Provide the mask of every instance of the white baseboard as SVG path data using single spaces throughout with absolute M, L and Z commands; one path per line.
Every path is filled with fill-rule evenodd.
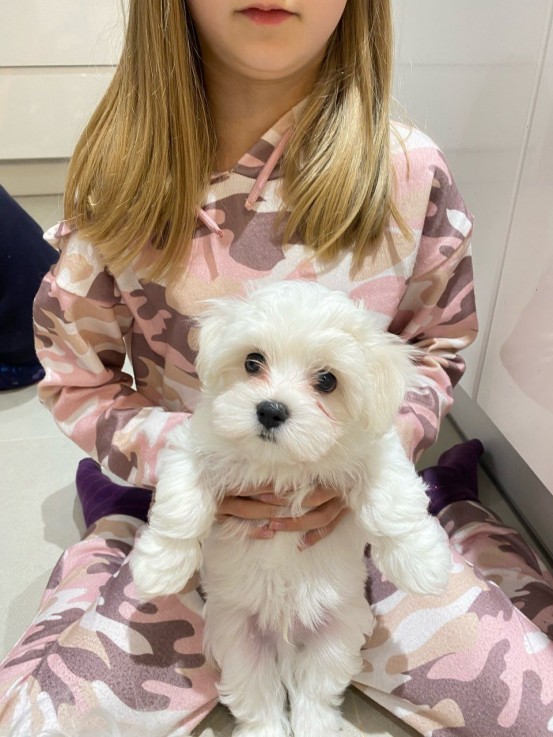
M 540 544 L 550 561 L 553 561 L 553 491 L 546 487 L 479 406 L 459 385 L 455 390 L 455 402 L 450 417 L 461 434 L 468 438 L 478 437 L 483 443 L 486 451 L 481 461 L 482 466 L 495 483 L 498 489 L 512 506 Z

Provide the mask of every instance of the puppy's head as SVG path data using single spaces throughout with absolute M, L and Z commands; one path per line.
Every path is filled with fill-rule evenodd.
M 391 427 L 414 373 L 411 350 L 398 339 L 378 327 L 376 318 L 345 295 L 314 283 L 287 281 L 261 288 L 243 299 L 212 300 L 200 318 L 199 351 L 196 362 L 196 369 L 210 409 L 214 433 L 239 447 L 248 456 L 261 459 L 313 462 L 323 458 L 336 443 L 347 440 L 347 434 L 354 428 L 361 429 L 370 436 L 378 437 Z

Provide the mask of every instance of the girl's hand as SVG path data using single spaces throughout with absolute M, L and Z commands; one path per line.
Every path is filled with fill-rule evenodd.
M 301 550 L 313 545 L 331 533 L 341 519 L 349 510 L 342 498 L 336 491 L 318 487 L 304 500 L 303 507 L 309 511 L 297 518 L 277 517 L 280 509 L 289 505 L 287 499 L 270 492 L 255 490 L 248 496 L 226 496 L 219 505 L 217 519 L 220 521 L 228 517 L 250 520 L 269 520 L 267 524 L 252 530 L 251 537 L 258 539 L 273 538 L 275 531 L 304 532 L 301 542 Z

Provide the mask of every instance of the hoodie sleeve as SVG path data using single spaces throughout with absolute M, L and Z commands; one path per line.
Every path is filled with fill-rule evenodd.
M 427 209 L 413 272 L 390 330 L 397 333 L 421 352 L 420 365 L 421 385 L 408 394 L 398 419 L 398 428 L 408 454 L 415 462 L 424 450 L 434 443 L 442 420 L 453 404 L 453 388 L 464 373 L 465 363 L 458 353 L 474 341 L 478 328 L 475 308 L 474 287 L 470 241 L 472 230 L 472 217 L 466 208 L 441 153 L 437 151 L 431 168 L 432 178 Z
M 61 259 L 44 278 L 34 301 L 34 324 L 36 352 L 45 370 L 45 377 L 38 387 L 40 400 L 49 408 L 61 430 L 87 453 L 120 477 L 136 485 L 154 488 L 157 480 L 156 466 L 158 453 L 169 430 L 189 417 L 186 412 L 170 412 L 158 406 L 134 389 L 132 376 L 122 371 L 126 355 L 125 338 L 132 324 L 133 318 L 114 280 L 104 267 L 92 245 L 79 241 L 78 232 L 56 239 L 56 244 L 61 247 Z

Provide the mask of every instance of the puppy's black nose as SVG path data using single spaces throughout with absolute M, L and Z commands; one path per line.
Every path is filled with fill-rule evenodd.
M 289 415 L 288 408 L 283 403 L 272 401 L 264 401 L 257 405 L 257 416 L 259 421 L 266 429 L 270 429 L 278 427 L 285 422 Z

